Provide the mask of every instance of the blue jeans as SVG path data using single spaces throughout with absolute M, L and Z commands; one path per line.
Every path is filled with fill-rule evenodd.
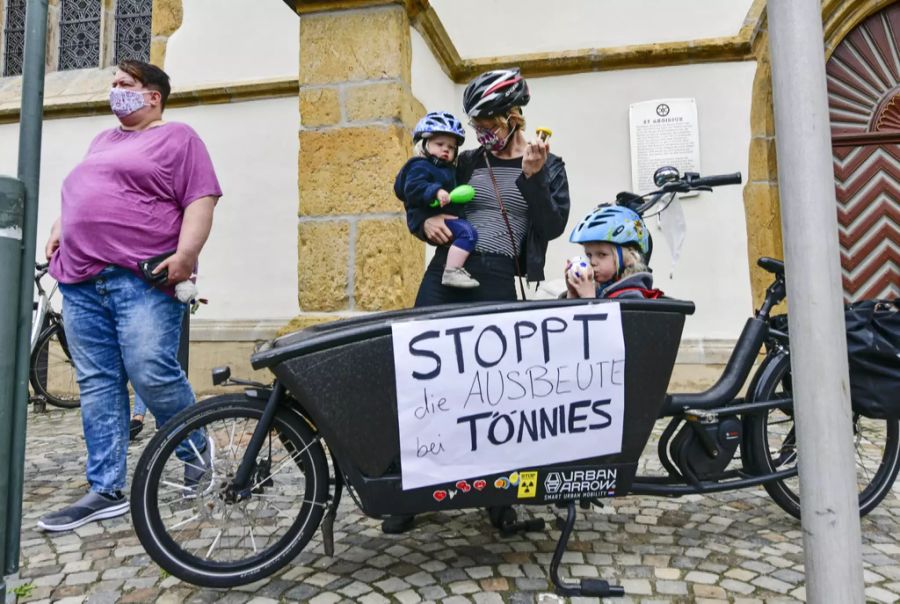
M 126 459 L 129 437 L 130 408 L 127 384 L 130 380 L 137 394 L 148 406 L 160 427 L 174 415 L 195 402 L 194 393 L 177 359 L 180 333 L 185 306 L 147 283 L 125 268 L 109 266 L 93 279 L 77 284 L 60 284 L 64 307 L 66 336 L 75 366 L 80 392 L 84 434 L 88 453 L 86 473 L 92 492 L 109 493 L 124 489 L 126 482 Z M 195 457 L 186 440 L 179 448 L 178 457 L 188 461 Z M 205 447 L 204 434 L 195 431 L 190 438 L 199 451 Z
M 140 396 L 136 394 L 135 397 L 132 413 L 132 416 L 145 416 L 147 411 L 147 405 Z

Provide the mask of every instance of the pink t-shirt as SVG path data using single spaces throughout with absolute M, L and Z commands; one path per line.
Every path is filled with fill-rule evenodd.
M 73 284 L 92 278 L 108 265 L 116 265 L 139 273 L 137 263 L 141 260 L 177 249 L 184 209 L 192 202 L 203 197 L 222 195 L 207 149 L 197 134 L 186 124 L 170 122 L 142 131 L 127 131 L 117 128 L 104 131 L 93 140 L 85 157 L 65 179 L 62 186 L 61 231 L 60 248 L 51 259 L 50 273 L 59 282 Z

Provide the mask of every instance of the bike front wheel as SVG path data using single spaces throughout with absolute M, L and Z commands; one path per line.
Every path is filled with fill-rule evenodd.
M 864 516 L 875 508 L 890 491 L 900 467 L 900 421 L 871 419 L 852 413 L 857 488 L 858 486 L 860 515 Z M 748 441 L 757 473 L 768 473 L 789 469 L 797 464 L 798 454 L 792 404 L 748 417 L 749 428 Z M 756 391 L 755 400 L 762 401 L 793 398 L 789 355 L 781 355 L 762 368 L 763 374 Z M 793 516 L 800 518 L 800 496 L 799 477 L 764 484 L 766 491 L 779 506 Z
M 131 494 L 131 510 L 135 531 L 148 554 L 165 570 L 187 582 L 206 587 L 229 587 L 246 584 L 267 577 L 292 560 L 311 539 L 321 520 L 329 493 L 329 472 L 324 450 L 310 426 L 288 409 L 279 409 L 254 465 L 247 497 L 238 501 L 228 489 L 263 412 L 264 404 L 241 395 L 222 395 L 183 410 L 150 440 L 136 467 Z
M 44 398 L 48 403 L 61 408 L 75 408 L 81 405 L 74 364 L 69 353 L 63 325 L 59 323 L 52 323 L 39 337 L 32 353 L 29 380 L 36 395 Z

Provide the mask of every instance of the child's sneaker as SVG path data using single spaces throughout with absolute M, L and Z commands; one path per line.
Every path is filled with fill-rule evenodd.
M 466 289 L 478 287 L 481 284 L 475 279 L 463 268 L 445 268 L 442 278 L 442 285 L 450 287 L 462 288 Z

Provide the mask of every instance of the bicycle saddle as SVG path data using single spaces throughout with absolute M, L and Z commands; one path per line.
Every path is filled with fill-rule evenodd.
M 784 265 L 783 261 L 774 259 L 769 257 L 762 257 L 758 259 L 757 264 L 766 271 L 780 276 L 784 276 Z

